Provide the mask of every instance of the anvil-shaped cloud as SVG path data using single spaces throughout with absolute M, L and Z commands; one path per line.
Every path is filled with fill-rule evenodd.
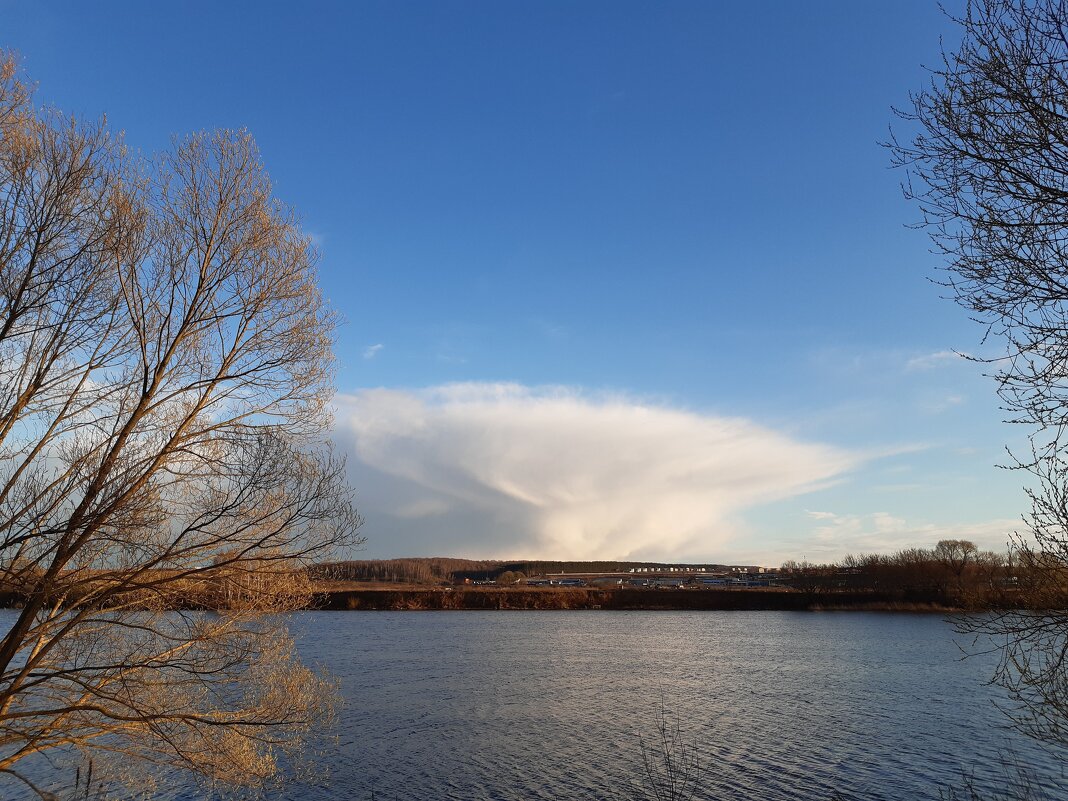
M 596 396 L 563 387 L 531 388 L 514 384 L 464 383 L 414 390 L 371 389 L 337 397 L 336 440 L 347 453 L 369 539 L 368 556 L 432 555 L 574 559 L 711 559 L 737 531 L 741 512 L 749 507 L 820 488 L 859 463 L 860 455 L 826 445 L 803 442 L 745 419 L 699 414 L 614 396 Z

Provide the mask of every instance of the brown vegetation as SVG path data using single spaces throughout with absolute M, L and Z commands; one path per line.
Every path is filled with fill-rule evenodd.
M 293 591 L 292 604 L 325 609 L 827 609 L 910 611 L 989 610 L 1016 608 L 1042 609 L 1054 596 L 1049 565 L 1032 563 L 1029 554 L 983 552 L 967 540 L 943 540 L 931 549 L 913 548 L 890 554 L 849 555 L 839 564 L 785 563 L 780 569 L 748 576 L 755 586 L 714 587 L 688 581 L 678 573 L 667 573 L 680 587 L 598 585 L 595 578 L 588 587 L 527 585 L 522 575 L 506 568 L 517 563 L 434 558 L 330 563 L 292 570 L 278 586 Z M 281 573 L 223 568 L 180 575 L 156 570 L 157 583 L 167 578 L 171 609 L 239 609 L 248 593 L 256 597 L 267 580 L 276 581 Z M 123 594 L 111 594 L 110 601 L 126 607 L 151 606 L 159 601 L 135 589 Z M 21 605 L 27 596 L 26 589 L 0 585 L 0 604 Z M 73 605 L 98 602 L 94 594 L 68 595 L 64 602 Z M 465 578 L 472 574 L 497 581 L 484 587 Z M 613 568 L 616 563 L 583 563 L 585 567 Z M 640 582 L 653 574 L 634 574 Z M 338 578 L 339 574 L 374 578 Z M 85 589 L 93 586 L 86 573 Z
M 276 613 L 306 604 L 309 587 L 300 568 L 353 540 L 357 521 L 340 465 L 324 444 L 332 379 L 333 316 L 316 287 L 315 252 L 287 209 L 275 200 L 252 139 L 244 132 L 195 133 L 153 161 L 133 155 L 103 123 L 82 122 L 36 107 L 11 58 L 0 57 L 0 585 L 18 599 L 20 612 L 0 642 L 0 781 L 22 779 L 19 762 L 32 754 L 81 752 L 94 758 L 99 778 L 105 760 L 136 767 L 139 788 L 150 778 L 149 766 L 184 770 L 212 782 L 250 785 L 267 780 L 329 705 L 329 688 L 298 661 Z M 175 613 L 195 595 L 225 614 Z
M 316 595 L 316 608 L 331 610 L 393 611 L 456 610 L 590 610 L 677 611 L 827 611 L 837 610 L 925 612 L 944 613 L 960 610 L 934 601 L 902 602 L 890 594 L 866 591 L 838 591 L 832 594 L 813 595 L 808 593 L 777 589 L 718 589 L 684 590 L 563 588 L 516 588 L 510 589 L 481 587 L 452 590 L 409 588 L 352 589 L 324 591 Z
M 851 608 L 943 611 L 954 609 L 997 609 L 1021 606 L 1038 608 L 1050 599 L 1049 567 L 1034 562 L 1028 553 L 1014 551 L 1004 554 L 982 551 L 968 540 L 942 540 L 931 549 L 911 548 L 891 554 L 848 555 L 840 564 L 785 563 L 778 571 L 748 576 L 756 582 L 774 581 L 774 586 L 727 590 L 691 584 L 675 591 L 633 588 L 625 584 L 617 589 L 527 587 L 521 583 L 525 577 L 514 567 L 539 565 L 558 575 L 562 566 L 582 566 L 588 576 L 619 571 L 619 562 L 566 563 L 562 562 L 477 561 L 453 559 L 407 559 L 334 563 L 313 568 L 314 584 L 321 598 L 352 597 L 352 608 L 489 608 L 499 601 L 469 599 L 462 602 L 429 587 L 462 587 L 470 577 L 496 581 L 496 588 L 477 587 L 466 590 L 500 599 L 503 608 L 587 608 L 597 605 L 607 608 L 748 608 L 752 609 Z M 555 593 L 557 600 L 532 601 L 523 592 Z M 795 594 L 800 598 L 765 600 L 782 593 Z M 323 601 L 330 608 L 344 608 L 347 602 Z M 374 589 L 395 594 L 371 599 Z M 664 574 L 684 583 L 683 573 Z M 507 588 L 518 595 L 500 595 Z M 639 580 L 654 574 L 634 574 Z M 687 597 L 697 594 L 706 600 Z
M 813 593 L 823 593 L 844 590 L 877 592 L 902 603 L 927 603 L 956 608 L 981 609 L 1041 603 L 1043 599 L 1029 590 L 1035 587 L 1036 570 L 1025 554 L 1014 552 L 1003 554 L 980 550 L 968 540 L 941 540 L 933 549 L 911 548 L 888 554 L 848 555 L 840 564 L 824 565 L 785 563 L 782 570 L 784 579 L 792 588 Z

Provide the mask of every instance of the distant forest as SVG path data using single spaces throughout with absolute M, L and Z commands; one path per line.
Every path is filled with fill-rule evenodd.
M 1046 603 L 1041 599 L 1051 591 L 1062 591 L 1068 575 L 1063 564 L 1026 551 L 994 552 L 981 550 L 968 540 L 941 540 L 933 549 L 913 548 L 890 554 L 849 555 L 839 562 L 828 564 L 789 561 L 772 571 L 775 586 L 812 593 L 861 592 L 889 593 L 904 600 L 926 600 L 972 606 L 1033 597 L 1028 603 Z M 686 571 L 732 572 L 732 566 L 711 563 L 694 564 L 621 561 L 474 560 L 438 557 L 383 560 L 356 560 L 317 565 L 313 570 L 313 579 L 346 582 L 384 582 L 432 586 L 470 581 L 494 581 L 500 585 L 517 584 L 528 578 L 555 574 L 596 573 L 624 573 L 641 567 L 653 572 L 674 568 Z M 748 566 L 733 566 L 734 573 L 746 570 Z

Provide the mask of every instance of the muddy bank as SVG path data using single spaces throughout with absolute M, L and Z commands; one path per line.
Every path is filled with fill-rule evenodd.
M 874 611 L 946 613 L 963 610 L 936 598 L 860 591 L 812 592 L 778 589 L 712 589 L 690 590 L 616 588 L 532 588 L 457 587 L 453 589 L 435 588 L 378 588 L 369 589 L 328 589 L 315 592 L 308 608 L 323 610 L 384 611 L 455 610 L 650 610 L 829 611 Z M 178 596 L 173 609 L 208 609 L 213 607 L 198 598 Z M 25 595 L 0 591 L 0 608 L 22 607 Z
M 657 610 L 842 611 L 899 611 L 944 613 L 956 610 L 930 599 L 905 598 L 885 593 L 855 592 L 813 593 L 767 589 L 725 590 L 669 590 L 573 588 L 565 589 L 539 589 L 459 588 L 450 590 L 435 589 L 408 589 L 338 590 L 317 594 L 315 605 L 317 609 L 374 611 L 397 610 Z

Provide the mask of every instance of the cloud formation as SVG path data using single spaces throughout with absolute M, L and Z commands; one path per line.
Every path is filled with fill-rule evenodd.
M 968 539 L 985 549 L 1004 551 L 1012 532 L 1024 530 L 1023 521 L 1012 518 L 946 525 L 910 520 L 884 512 L 863 515 L 826 512 L 807 512 L 808 516 L 818 522 L 809 533 L 805 546 L 808 558 L 813 561 L 833 561 L 848 553 L 888 553 L 905 548 L 916 547 L 931 548 L 941 539 Z
M 363 352 L 363 358 L 366 360 L 374 359 L 377 355 L 384 347 L 384 345 L 380 343 L 379 343 L 364 347 Z
M 906 371 L 921 371 L 932 370 L 947 365 L 959 363 L 968 357 L 968 354 L 951 350 L 941 350 L 939 351 L 925 354 L 911 358 L 906 363 L 905 367 Z
M 348 454 L 370 540 L 368 556 L 441 555 L 492 557 L 709 559 L 739 530 L 739 514 L 752 506 L 810 491 L 832 482 L 862 461 L 860 455 L 822 444 L 803 442 L 745 419 L 705 415 L 618 397 L 595 397 L 567 388 L 533 388 L 512 384 L 467 383 L 439 386 L 417 391 L 373 389 L 339 397 L 335 438 Z

